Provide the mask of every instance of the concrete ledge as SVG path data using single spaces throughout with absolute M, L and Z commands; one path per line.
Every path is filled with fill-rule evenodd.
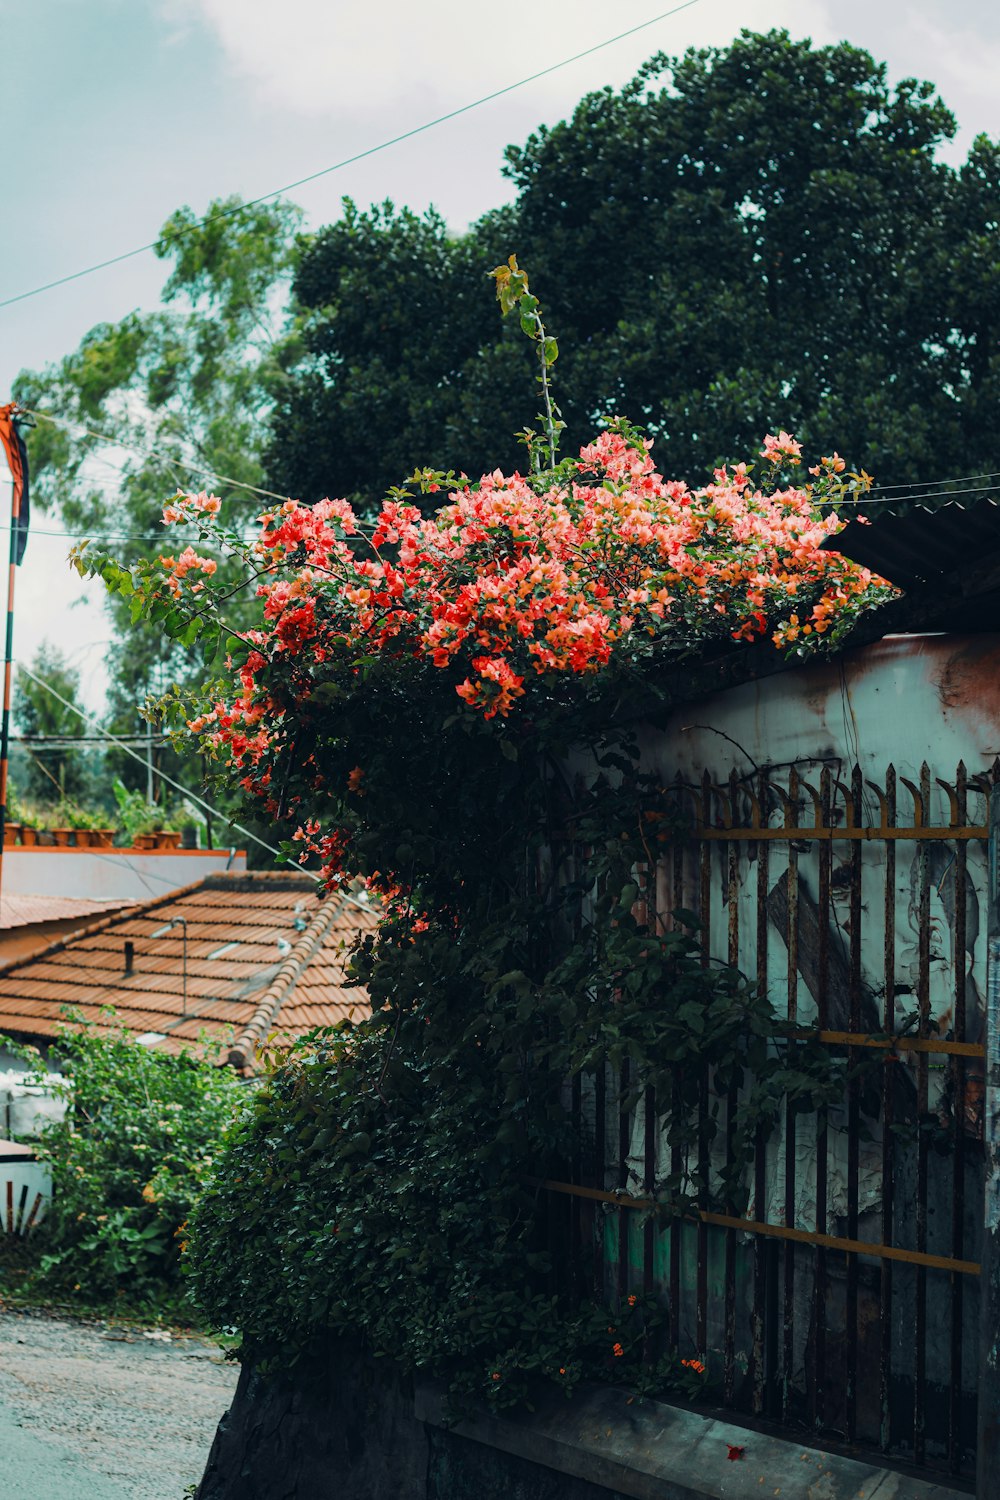
M 851 1459 L 827 1453 L 658 1402 L 630 1400 L 625 1391 L 597 1386 L 577 1392 L 571 1401 L 557 1394 L 534 1413 L 486 1417 L 452 1425 L 446 1421 L 444 1392 L 426 1383 L 415 1390 L 414 1414 L 417 1420 L 567 1475 L 640 1500 L 791 1500 L 967 1500 L 967 1493 Z M 744 1449 L 741 1459 L 729 1459 L 730 1446 Z

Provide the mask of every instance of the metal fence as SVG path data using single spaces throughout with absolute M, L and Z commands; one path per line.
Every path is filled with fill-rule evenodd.
M 847 1064 L 842 1101 L 805 1114 L 786 1107 L 778 1129 L 758 1133 L 743 1202 L 726 1201 L 723 1185 L 738 1101 L 732 1090 L 720 1097 L 707 1070 L 700 1084 L 700 1124 L 716 1110 L 720 1127 L 712 1144 L 700 1130 L 696 1164 L 665 1139 L 661 1109 L 649 1088 L 629 1113 L 618 1106 L 630 1080 L 606 1069 L 573 1084 L 572 1102 L 580 1146 L 562 1181 L 547 1181 L 553 1233 L 573 1275 L 613 1298 L 637 1291 L 661 1296 L 669 1311 L 669 1341 L 683 1355 L 704 1359 L 726 1407 L 879 1450 L 899 1460 L 967 1475 L 975 1466 L 980 1250 L 983 1216 L 983 1141 L 989 801 L 996 774 L 970 776 L 962 764 L 946 782 L 924 765 L 913 781 L 888 768 L 877 784 L 857 768 L 843 781 L 828 766 L 812 778 L 791 769 L 671 787 L 667 797 L 688 809 L 692 833 L 643 875 L 645 918 L 659 931 L 670 929 L 680 908 L 697 913 L 705 962 L 727 961 L 756 982 L 794 1027 L 791 1051 L 812 1037 Z M 666 1221 L 649 1209 L 660 1182 L 697 1165 L 701 1186 L 696 1212 Z

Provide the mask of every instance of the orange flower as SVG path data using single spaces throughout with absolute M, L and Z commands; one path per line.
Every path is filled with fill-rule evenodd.
M 624 1353 L 623 1346 L 619 1343 L 615 1343 L 612 1351 L 615 1358 L 623 1357 Z
M 682 1359 L 681 1364 L 699 1374 L 705 1373 L 705 1367 L 703 1363 L 696 1359 Z
M 629 1295 L 627 1300 L 629 1307 L 634 1307 L 636 1304 L 638 1299 L 636 1295 L 632 1294 L 633 1295 Z

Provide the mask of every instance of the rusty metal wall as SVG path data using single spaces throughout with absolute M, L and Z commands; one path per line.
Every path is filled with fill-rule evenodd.
M 825 668 L 812 667 L 725 693 L 645 741 L 645 760 L 661 771 L 665 799 L 686 810 L 691 835 L 644 877 L 647 919 L 668 928 L 678 907 L 698 913 L 706 959 L 733 963 L 768 993 L 778 1011 L 844 1063 L 848 1080 L 837 1107 L 786 1115 L 768 1139 L 759 1136 L 741 1204 L 723 1201 L 720 1175 L 737 1097 L 716 1098 L 710 1076 L 702 1080 L 701 1113 L 719 1109 L 723 1128 L 693 1163 L 665 1140 L 660 1113 L 649 1090 L 629 1117 L 617 1109 L 623 1081 L 606 1070 L 576 1088 L 573 1105 L 587 1144 L 552 1196 L 564 1202 L 580 1274 L 611 1296 L 655 1290 L 670 1308 L 670 1339 L 682 1353 L 705 1361 L 732 1409 L 862 1443 L 913 1463 L 971 1475 L 975 1463 L 982 1221 L 985 1000 L 987 992 L 987 835 L 1000 735 L 1000 637 L 941 637 L 891 639 Z M 690 1220 L 660 1224 L 646 1209 L 667 1176 L 698 1166 L 706 1185 Z

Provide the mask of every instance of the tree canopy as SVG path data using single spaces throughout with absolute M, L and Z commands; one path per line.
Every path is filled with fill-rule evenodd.
M 533 418 L 534 355 L 513 324 L 498 318 L 485 277 L 514 251 L 528 264 L 561 353 L 553 374 L 569 452 L 622 411 L 653 435 L 663 468 L 694 483 L 711 467 L 749 451 L 762 431 L 787 429 L 816 454 L 837 448 L 888 486 L 1000 471 L 1000 241 L 1000 144 L 980 136 L 958 168 L 939 159 L 956 123 L 930 83 L 908 79 L 891 88 L 884 65 L 848 43 L 818 48 L 775 31 L 743 34 L 730 46 L 653 57 L 627 86 L 586 95 L 570 118 L 505 153 L 516 200 L 455 235 L 440 217 L 385 203 L 366 210 L 347 200 L 339 222 L 304 237 L 294 206 L 214 202 L 204 223 L 185 207 L 165 224 L 157 252 L 171 265 L 160 308 L 96 328 L 57 366 L 19 376 L 15 398 L 76 428 L 41 421 L 29 438 L 36 496 L 80 532 L 127 531 L 159 549 L 161 500 L 208 472 L 308 502 L 339 496 L 371 515 L 387 490 L 424 466 L 470 474 L 529 466 L 514 434 Z M 185 649 L 139 628 L 120 599 L 111 608 L 130 649 L 114 654 L 116 722 L 133 729 L 136 703 L 188 670 Z M 227 516 L 250 520 L 266 501 L 204 475 L 227 499 Z M 118 453 L 80 428 L 118 438 Z
M 820 48 L 775 32 L 743 35 L 730 46 L 652 58 L 628 86 L 585 96 L 571 118 L 506 151 L 507 170 L 518 200 L 455 239 L 433 214 L 422 220 L 386 205 L 365 215 L 353 207 L 305 249 L 294 281 L 306 354 L 280 395 L 267 457 L 271 484 L 310 501 L 330 493 L 373 501 L 414 467 L 430 462 L 470 472 L 511 459 L 511 433 L 524 409 L 524 355 L 510 331 L 495 324 L 478 278 L 513 250 L 530 265 L 560 347 L 559 396 L 571 448 L 583 442 L 600 416 L 622 411 L 646 425 L 670 471 L 692 476 L 748 448 L 760 432 L 779 423 L 817 451 L 838 445 L 888 484 L 994 468 L 1000 397 L 996 334 L 1000 309 L 1000 147 L 982 136 L 958 170 L 937 158 L 956 123 L 929 83 L 908 79 L 891 88 L 883 65 L 847 43 Z
M 13 394 L 25 408 L 42 413 L 28 437 L 34 496 L 42 509 L 57 509 L 71 531 L 93 535 L 125 533 L 150 556 L 162 546 L 162 499 L 211 471 L 250 486 L 264 483 L 260 455 L 271 390 L 281 378 L 281 360 L 288 355 L 281 290 L 289 271 L 300 214 L 290 204 L 258 205 L 233 213 L 240 200 L 224 199 L 210 205 L 205 225 L 186 207 L 177 212 L 163 225 L 156 253 L 171 265 L 159 308 L 91 329 L 74 352 L 41 372 L 21 371 Z M 119 633 L 129 635 L 129 651 L 115 653 L 112 701 L 123 728 L 134 729 L 135 705 L 185 667 L 171 643 L 154 632 L 133 631 L 127 609 L 111 606 Z M 258 496 L 234 486 L 230 511 L 251 518 L 261 506 Z

